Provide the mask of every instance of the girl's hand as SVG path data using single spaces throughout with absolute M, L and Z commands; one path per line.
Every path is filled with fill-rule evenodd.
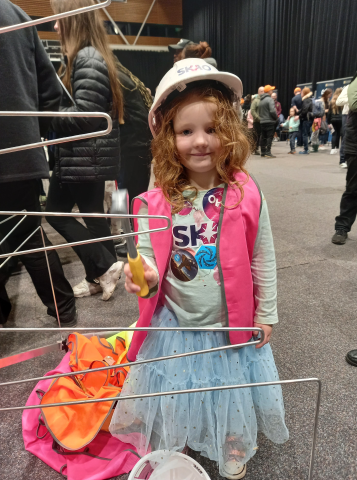
M 265 336 L 264 337 L 264 341 L 260 344 L 256 345 L 256 347 L 257 349 L 262 348 L 265 344 L 269 343 L 272 333 L 273 326 L 271 325 L 262 324 L 256 323 L 254 321 L 254 327 L 259 328 L 261 328 L 264 332 Z M 252 335 L 257 336 L 259 332 L 258 331 L 254 331 Z
M 156 286 L 158 282 L 158 276 L 154 269 L 149 266 L 141 256 L 144 269 L 144 276 L 148 284 L 149 289 L 150 289 Z M 132 281 L 133 276 L 130 267 L 129 263 L 124 265 L 124 270 L 126 277 L 125 284 L 125 288 L 128 293 L 136 293 L 140 292 L 141 288 Z

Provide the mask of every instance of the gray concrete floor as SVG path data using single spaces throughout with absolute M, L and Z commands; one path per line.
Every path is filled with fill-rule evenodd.
M 314 479 L 355 480 L 357 476 L 356 403 L 357 369 L 346 364 L 344 358 L 347 351 L 357 346 L 356 310 L 357 302 L 357 239 L 356 228 L 352 231 L 345 246 L 336 246 L 331 243 L 334 221 L 344 187 L 346 171 L 338 167 L 339 157 L 329 155 L 329 150 L 307 156 L 286 154 L 290 150 L 285 141 L 272 146 L 277 159 L 264 159 L 254 156 L 249 160 L 249 169 L 259 182 L 268 202 L 276 250 L 278 270 L 278 296 L 280 324 L 274 328 L 272 344 L 281 379 L 317 377 L 323 381 L 323 391 Z M 307 480 L 316 387 L 311 385 L 290 385 L 283 388 L 286 406 L 287 420 L 291 438 L 284 446 L 276 446 L 262 437 L 259 441 L 259 452 L 248 464 L 247 480 Z M 21 432 L 21 411 L 1 414 L 0 433 L 1 478 L 5 480 L 34 479 L 58 480 L 62 477 L 24 450 Z M 122 280 L 111 301 L 104 303 L 98 297 L 78 299 L 79 326 L 112 326 L 116 329 L 130 325 L 137 317 L 138 311 L 135 298 L 125 293 Z M 14 307 L 7 326 L 49 326 L 53 324 L 37 296 L 26 272 L 23 269 L 9 280 L 8 289 Z M 53 368 L 59 362 L 62 353 L 56 352 L 33 360 L 0 370 L 0 382 L 40 375 Z M 1 357 L 42 345 L 53 343 L 57 335 L 43 336 L 2 333 L 0 339 Z M 60 254 L 68 280 L 74 285 L 83 278 L 84 271 L 73 250 L 61 250 Z M 33 386 L 29 385 L 2 388 L 0 406 L 24 405 Z M 214 464 L 195 455 L 214 480 L 221 479 Z M 57 244 L 61 238 L 46 226 L 52 241 Z

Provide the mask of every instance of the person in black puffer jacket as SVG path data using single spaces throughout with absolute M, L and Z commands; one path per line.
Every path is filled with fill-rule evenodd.
M 107 42 L 105 28 L 97 10 L 59 20 L 55 26 L 61 38 L 62 49 L 66 59 L 66 66 L 60 72 L 64 85 L 73 97 L 71 106 L 67 93 L 63 92 L 61 110 L 65 112 L 103 112 L 111 115 L 113 122 L 111 134 L 57 145 L 55 152 L 55 167 L 51 178 L 47 204 L 47 212 L 70 212 L 76 203 L 81 213 L 105 213 L 103 204 L 106 180 L 115 180 L 118 176 L 120 160 L 120 141 L 119 124 L 123 122 L 123 96 L 118 77 L 115 58 Z M 74 248 L 85 268 L 86 278 L 73 288 L 75 297 L 83 297 L 103 292 L 102 300 L 108 300 L 114 291 L 123 269 L 123 262 L 117 262 L 113 240 L 79 246 Z M 87 228 L 74 218 L 68 217 L 48 217 L 47 221 L 69 242 L 75 242 L 111 236 L 110 228 L 105 218 L 84 218 Z M 107 129 L 107 121 L 102 118 L 57 117 L 52 123 L 52 127 L 57 137 L 63 137 L 91 133 Z M 55 14 L 60 13 L 95 4 L 95 0 L 50 0 Z

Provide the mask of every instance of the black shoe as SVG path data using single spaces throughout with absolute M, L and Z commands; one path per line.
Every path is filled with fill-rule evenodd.
M 353 366 L 357 367 L 357 350 L 351 350 L 351 351 L 347 353 L 346 358 L 347 363 L 348 363 Z
M 254 154 L 255 155 L 260 156 L 261 154 L 260 155 L 259 151 L 255 151 Z
M 348 237 L 348 235 L 346 231 L 342 230 L 336 230 L 336 231 L 332 238 L 332 243 L 336 244 L 341 245 L 345 244 Z
M 277 157 L 271 154 L 273 153 L 268 152 L 270 153 L 266 153 L 264 156 L 267 158 L 275 158 Z
M 127 247 L 126 241 L 124 244 L 116 245 L 115 246 L 115 250 L 118 257 L 127 257 L 128 252 Z
M 76 309 L 75 315 L 73 319 L 67 322 L 61 321 L 61 317 L 60 319 L 61 323 L 61 328 L 73 328 L 77 326 L 78 316 L 77 310 Z

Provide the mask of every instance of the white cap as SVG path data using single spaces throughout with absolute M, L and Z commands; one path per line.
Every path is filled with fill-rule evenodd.
M 170 94 L 176 90 L 179 92 L 185 90 L 188 84 L 200 80 L 214 80 L 220 82 L 232 91 L 237 101 L 242 97 L 243 88 L 241 80 L 237 76 L 230 73 L 218 71 L 214 66 L 210 65 L 203 59 L 192 58 L 189 58 L 176 62 L 173 67 L 164 76 L 157 88 L 155 98 L 149 114 L 149 125 L 153 136 L 156 136 L 155 127 L 157 123 L 155 120 L 155 114 L 157 110 L 164 102 Z

